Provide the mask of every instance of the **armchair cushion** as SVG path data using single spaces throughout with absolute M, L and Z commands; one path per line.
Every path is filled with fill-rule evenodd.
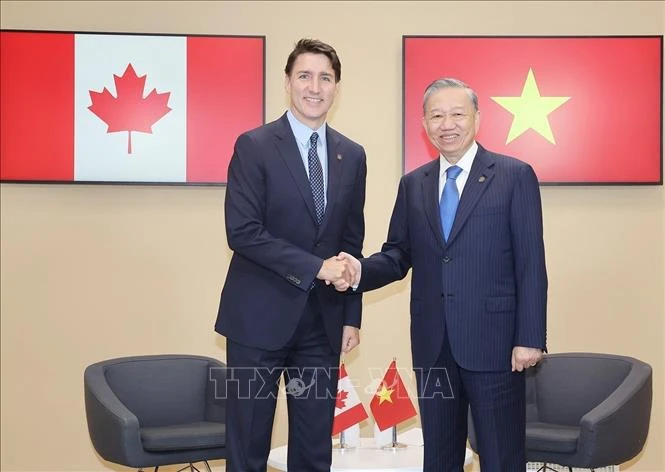
M 563 425 L 541 423 L 538 422 L 534 423 L 527 423 L 526 442 L 526 446 L 528 450 L 535 450 L 564 453 L 574 453 L 577 447 L 577 442 L 580 436 L 580 428 Z
M 148 451 L 169 451 L 193 449 L 205 448 L 224 447 L 225 443 L 225 425 L 219 422 L 200 422 L 177 425 L 141 428 L 141 439 L 144 449 Z

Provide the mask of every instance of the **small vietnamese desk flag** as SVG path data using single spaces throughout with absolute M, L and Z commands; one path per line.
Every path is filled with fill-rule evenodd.
M 399 374 L 396 368 L 396 361 L 393 360 L 387 370 L 382 381 L 379 386 L 375 395 L 370 402 L 370 408 L 380 432 L 410 418 L 417 415 L 417 413 Z
M 263 124 L 263 58 L 264 40 L 260 37 L 184 36 L 1 31 L 0 134 L 1 157 L 0 176 L 3 181 L 218 183 L 226 182 L 228 165 L 237 135 Z
M 340 370 L 337 393 L 332 434 L 333 436 L 369 417 L 363 406 L 347 373 L 344 364 L 342 364 Z

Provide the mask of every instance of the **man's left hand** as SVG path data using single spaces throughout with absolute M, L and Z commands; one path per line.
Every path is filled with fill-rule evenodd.
M 353 326 L 346 325 L 343 327 L 342 342 L 342 350 L 344 353 L 348 353 L 358 345 L 360 341 L 359 329 Z
M 513 347 L 511 362 L 513 372 L 516 371 L 520 372 L 530 367 L 534 367 L 543 357 L 543 353 L 542 349 L 519 346 Z

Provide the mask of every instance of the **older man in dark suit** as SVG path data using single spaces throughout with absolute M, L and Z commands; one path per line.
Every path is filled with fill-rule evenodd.
M 523 370 L 537 364 L 545 351 L 547 283 L 539 186 L 534 170 L 524 162 L 486 150 L 475 142 L 480 120 L 477 96 L 467 85 L 456 79 L 441 79 L 432 83 L 425 92 L 423 125 L 430 140 L 440 153 L 440 158 L 419 168 L 401 178 L 387 239 L 380 252 L 358 262 L 348 255 L 343 255 L 360 270 L 357 291 L 372 290 L 404 277 L 413 268 L 411 290 L 411 342 L 425 446 L 424 472 L 462 471 L 467 430 L 467 411 L 470 406 L 477 433 L 482 472 L 523 472 L 525 467 L 525 388 Z M 346 282 L 341 281 L 335 285 L 341 290 L 348 288 Z
M 295 471 L 329 471 L 331 463 L 331 438 L 340 351 L 348 352 L 358 344 L 362 302 L 360 294 L 348 296 L 336 292 L 330 283 L 343 278 L 350 282 L 355 275 L 347 263 L 334 257 L 342 250 L 360 258 L 364 235 L 364 209 L 366 176 L 366 161 L 364 149 L 326 124 L 327 113 L 333 102 L 341 75 L 341 64 L 333 47 L 316 40 L 300 40 L 287 60 L 285 85 L 290 97 L 290 109 L 279 119 L 238 137 L 230 165 L 225 207 L 228 244 L 234 252 L 226 278 L 215 329 L 227 338 L 227 362 L 232 382 L 227 383 L 227 471 L 240 472 L 266 471 L 279 377 L 285 372 L 289 418 L 288 469 Z

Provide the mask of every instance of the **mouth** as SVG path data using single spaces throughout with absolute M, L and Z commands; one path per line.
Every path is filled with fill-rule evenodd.
M 323 101 L 323 99 L 322 98 L 310 97 L 306 97 L 303 99 L 307 102 L 312 103 L 322 103 Z
M 454 134 L 452 135 L 443 135 L 439 136 L 439 140 L 444 143 L 452 143 L 456 142 L 459 138 L 459 134 Z

